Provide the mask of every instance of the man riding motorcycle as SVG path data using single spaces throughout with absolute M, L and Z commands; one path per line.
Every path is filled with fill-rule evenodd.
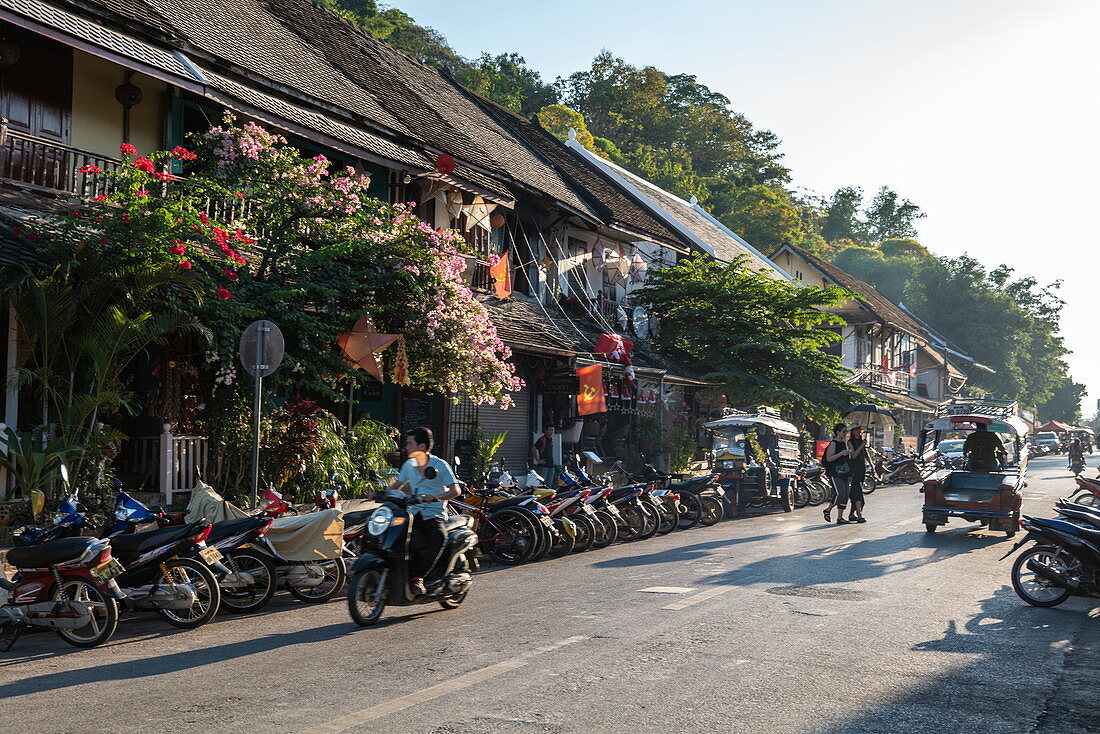
M 1068 451 L 1069 468 L 1075 476 L 1079 474 L 1084 470 L 1085 466 L 1084 452 L 1082 443 L 1080 439 L 1075 437 L 1071 442 Z
M 409 458 L 402 466 L 396 479 L 389 489 L 402 492 L 419 498 L 419 504 L 410 506 L 409 511 L 415 516 L 411 552 L 411 568 L 410 591 L 415 595 L 426 594 L 424 578 L 434 566 L 446 542 L 446 532 L 444 502 L 459 497 L 461 490 L 450 466 L 446 461 L 430 453 L 434 443 L 433 431 L 425 427 L 419 427 L 405 433 L 405 451 Z

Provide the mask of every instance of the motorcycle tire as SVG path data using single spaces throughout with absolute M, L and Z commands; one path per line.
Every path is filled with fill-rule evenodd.
M 557 529 L 557 536 L 553 538 L 547 553 L 550 557 L 559 558 L 563 557 L 571 553 L 575 547 L 576 541 L 575 537 L 568 534 L 560 523 L 560 521 L 556 521 Z
M 913 484 L 920 483 L 922 480 L 921 472 L 915 467 L 910 466 L 899 474 L 898 478 L 902 483 L 909 484 Z
M 227 552 L 225 564 L 231 571 L 248 573 L 258 578 L 257 583 L 248 589 L 238 589 L 222 588 L 220 609 L 234 613 L 248 613 L 256 611 L 267 605 L 274 596 L 277 586 L 277 576 L 275 566 L 266 555 L 246 549 Z
M 789 483 L 781 488 L 781 506 L 785 513 L 793 512 L 794 507 L 790 485 Z
M 81 648 L 92 648 L 107 642 L 117 629 L 119 615 L 117 602 L 83 577 L 72 575 L 61 576 L 61 585 L 55 585 L 50 599 L 57 601 L 65 600 L 81 602 L 92 608 L 92 618 L 86 627 L 55 630 L 60 638 L 70 645 Z
M 659 524 L 657 530 L 657 534 L 662 535 L 666 535 L 679 528 L 679 521 L 680 513 L 678 505 L 671 502 L 662 502 L 658 506 L 659 516 L 658 514 Z
M 1086 490 L 1084 490 L 1071 497 L 1071 501 L 1091 507 L 1096 507 L 1100 508 L 1100 497 L 1098 497 Z
M 690 492 L 683 492 L 680 498 L 680 509 L 678 525 L 681 530 L 688 529 L 698 524 L 702 513 L 702 506 L 698 495 Z
M 873 493 L 878 487 L 878 480 L 872 473 L 868 472 L 865 477 L 863 485 L 863 492 L 865 495 Z
M 332 579 L 330 588 L 323 582 L 317 586 L 299 587 L 287 583 L 287 589 L 297 600 L 307 603 L 323 603 L 332 599 L 343 589 L 347 574 L 346 563 L 343 557 L 316 562 L 316 565 L 325 566 L 325 580 Z
M 495 562 L 502 565 L 516 565 L 528 562 L 539 547 L 542 536 L 541 527 L 537 528 L 528 513 L 511 508 L 506 508 L 492 514 L 492 522 L 508 532 L 511 538 L 508 542 L 488 542 L 483 544 L 484 552 Z
M 214 574 L 206 564 L 196 559 L 177 557 L 162 564 L 172 576 L 172 579 L 165 578 L 163 571 L 157 574 L 156 582 L 167 586 L 170 582 L 193 584 L 196 588 L 196 600 L 188 610 L 159 609 L 155 612 L 172 626 L 185 629 L 193 629 L 208 623 L 218 613 L 221 598 L 220 587 Z
M 641 539 L 648 530 L 650 523 L 650 516 L 639 502 L 630 502 L 618 508 L 623 520 L 619 533 L 619 538 L 627 542 Z
M 699 522 L 705 527 L 710 527 L 722 520 L 724 513 L 724 507 L 722 501 L 716 497 L 710 496 L 703 496 L 700 498 L 703 511 Z
M 577 525 L 577 532 L 573 549 L 574 553 L 584 552 L 592 548 L 595 541 L 598 530 L 597 525 L 598 521 L 591 517 L 584 515 L 578 515 L 570 519 Z
M 349 613 L 353 621 L 360 626 L 370 626 L 378 622 L 385 610 L 385 590 L 384 586 L 381 594 L 377 594 L 379 583 L 382 578 L 383 571 L 377 568 L 373 568 L 353 574 L 348 586 L 348 592 L 347 597 Z
M 792 502 L 794 509 L 801 509 L 805 507 L 809 504 L 809 494 L 807 489 L 802 482 L 798 482 L 793 485 L 791 492 Z
M 827 491 L 822 483 L 815 479 L 813 480 L 807 480 L 805 483 L 809 499 L 809 505 L 814 506 L 818 506 L 824 503 L 827 498 Z
M 645 540 L 655 536 L 660 524 L 660 511 L 655 502 L 651 499 L 641 500 L 642 508 L 647 516 L 647 522 L 646 529 L 638 540 Z
M 614 516 L 604 510 L 598 510 L 596 513 L 596 519 L 599 526 L 596 536 L 593 542 L 593 547 L 599 549 L 605 548 L 618 540 L 619 530 L 618 524 Z
M 1037 574 L 1026 568 L 1027 560 L 1043 558 L 1045 563 L 1057 559 L 1061 556 L 1068 556 L 1074 563 L 1062 563 L 1063 568 L 1080 567 L 1080 562 L 1075 557 L 1056 547 L 1036 545 L 1020 554 L 1015 560 L 1012 570 L 1012 585 L 1019 597 L 1026 602 L 1034 606 L 1047 608 L 1056 606 L 1067 600 L 1072 594 L 1068 589 L 1052 587 L 1043 582 L 1037 582 L 1027 576 L 1037 577 Z M 1036 595 L 1043 587 L 1050 592 L 1049 596 Z

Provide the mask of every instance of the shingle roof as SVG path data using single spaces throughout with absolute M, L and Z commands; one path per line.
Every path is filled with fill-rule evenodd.
M 884 321 L 904 330 L 915 336 L 928 338 L 927 329 L 902 309 L 884 297 L 871 285 L 854 277 L 836 266 L 796 246 L 787 244 L 782 248 L 788 248 L 816 269 L 829 280 L 852 293 L 865 308 Z
M 44 209 L 43 207 L 51 207 L 60 211 L 60 208 L 54 200 L 46 199 L 34 194 L 26 194 L 6 189 L 0 189 L 0 267 L 25 266 L 33 268 L 44 266 L 45 262 L 34 250 L 34 243 L 21 233 L 26 229 L 48 229 L 52 227 L 57 212 Z

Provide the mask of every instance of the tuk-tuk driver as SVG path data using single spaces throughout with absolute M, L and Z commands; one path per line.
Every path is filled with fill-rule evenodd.
M 978 424 L 976 428 L 964 441 L 963 453 L 969 460 L 969 471 L 987 473 L 997 471 L 1007 453 L 999 437 L 994 433 L 988 430 L 988 426 L 984 424 Z

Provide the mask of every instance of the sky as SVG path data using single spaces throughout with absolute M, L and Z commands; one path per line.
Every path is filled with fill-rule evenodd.
M 919 205 L 928 215 L 919 225 L 921 243 L 937 254 L 956 256 L 967 252 L 990 266 L 1004 263 L 1043 282 L 1061 280 L 1065 307 L 1062 324 L 1072 376 L 1090 389 L 1083 405 L 1086 418 L 1097 412 L 1100 389 L 1100 341 L 1092 337 L 1100 307 L 1100 250 L 1092 218 L 1098 197 L 1095 172 L 1100 166 L 1100 98 L 1098 91 L 1100 3 L 1093 0 L 788 0 L 667 3 L 647 0 L 558 0 L 552 4 L 495 0 L 467 0 L 459 5 L 438 0 L 394 0 L 391 4 L 444 34 L 462 56 L 517 51 L 548 81 L 586 67 L 603 48 L 637 65 L 651 65 L 669 73 L 689 73 L 731 100 L 733 109 L 779 136 L 796 187 L 827 195 L 840 186 L 857 185 L 870 195 L 885 184 Z

